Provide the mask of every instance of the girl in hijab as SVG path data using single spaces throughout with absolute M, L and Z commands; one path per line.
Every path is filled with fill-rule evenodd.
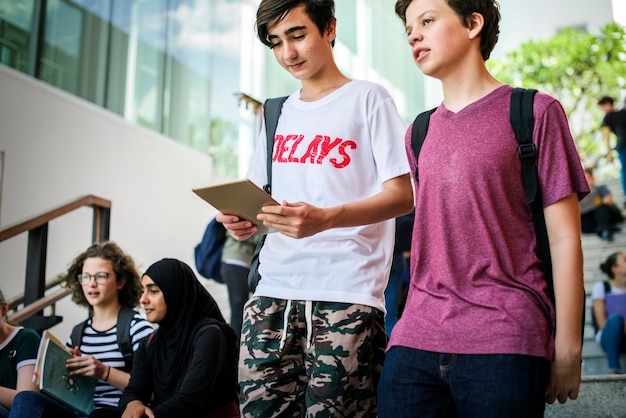
M 147 320 L 160 326 L 150 338 L 145 340 L 136 354 L 129 384 L 125 390 L 119 404 L 124 418 L 196 417 L 200 418 L 219 417 L 239 417 L 237 387 L 237 344 L 234 331 L 226 323 L 215 300 L 199 282 L 189 265 L 175 259 L 162 259 L 149 267 L 142 277 L 143 292 L 140 301 L 144 309 Z

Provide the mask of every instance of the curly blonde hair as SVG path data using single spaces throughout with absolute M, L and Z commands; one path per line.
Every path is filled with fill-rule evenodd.
M 92 309 L 83 292 L 82 286 L 77 276 L 82 273 L 83 264 L 87 258 L 100 258 L 108 261 L 111 263 L 117 282 L 125 280 L 125 284 L 118 292 L 118 300 L 121 305 L 133 308 L 138 305 L 142 290 L 140 274 L 131 256 L 127 254 L 113 241 L 107 241 L 100 243 L 94 243 L 74 259 L 71 265 L 66 273 L 61 275 L 65 282 L 65 287 L 69 289 L 72 293 L 72 300 L 77 304 Z

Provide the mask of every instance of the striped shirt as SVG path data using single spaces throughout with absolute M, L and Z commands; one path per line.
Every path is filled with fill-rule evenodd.
M 79 346 L 81 354 L 85 356 L 92 355 L 104 364 L 119 369 L 123 369 L 125 365 L 124 358 L 117 341 L 117 325 L 105 331 L 98 331 L 92 328 L 92 320 L 90 317 L 85 327 L 81 342 Z M 102 380 L 98 380 L 95 388 L 94 397 L 95 408 L 112 407 L 116 408 L 123 392 Z M 139 346 L 140 341 L 152 333 L 153 329 L 150 323 L 141 317 L 139 313 L 136 313 L 130 324 L 130 333 L 133 351 L 136 352 Z M 70 348 L 79 345 L 73 343 L 70 336 L 65 344 Z

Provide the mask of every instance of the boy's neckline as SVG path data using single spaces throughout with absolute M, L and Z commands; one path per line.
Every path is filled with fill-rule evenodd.
M 299 101 L 307 103 L 310 103 L 318 101 L 332 94 L 348 84 L 353 80 L 347 77 L 343 76 L 334 83 L 332 83 L 325 87 L 320 89 L 313 94 L 309 95 L 310 94 L 303 95 L 304 87 L 300 89 L 299 94 Z

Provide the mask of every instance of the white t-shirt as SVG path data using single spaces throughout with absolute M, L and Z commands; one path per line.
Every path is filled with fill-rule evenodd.
M 604 300 L 606 299 L 606 294 L 603 281 L 598 281 L 600 282 L 595 283 L 592 289 L 592 293 L 591 297 L 592 301 L 597 299 Z M 620 289 L 613 286 L 612 285 L 610 293 L 613 294 L 626 294 L 626 290 Z M 602 334 L 602 330 L 600 330 L 596 333 L 595 338 L 596 341 L 599 345 Z
M 362 200 L 383 191 L 383 182 L 410 172 L 403 142 L 405 126 L 398 114 L 392 98 L 383 87 L 367 81 L 351 81 L 329 95 L 314 102 L 302 102 L 297 91 L 284 102 L 275 137 L 272 174 L 272 194 L 275 199 L 292 203 L 301 201 L 324 208 Z M 394 218 L 376 224 L 353 227 L 331 229 L 303 239 L 293 239 L 278 233 L 270 233 L 260 255 L 260 273 L 262 277 L 254 295 L 285 299 L 352 303 L 368 305 L 384 311 L 384 290 L 387 284 L 394 244 Z M 247 177 L 259 186 L 266 184 L 266 152 L 265 127 L 263 126 Z

